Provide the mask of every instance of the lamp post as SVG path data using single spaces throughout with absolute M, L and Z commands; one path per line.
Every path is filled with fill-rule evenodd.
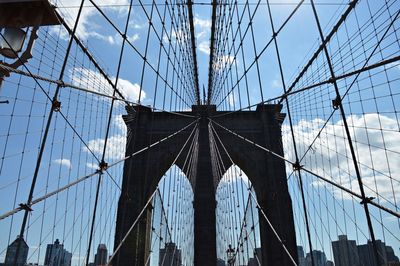
M 6 61 L 0 60 L 0 89 L 4 78 L 9 76 L 12 69 L 16 69 L 27 62 L 33 56 L 31 54 L 34 42 L 37 38 L 37 31 L 40 26 L 56 25 L 60 24 L 58 17 L 52 5 L 46 0 L 0 0 L 0 54 L 6 58 Z M 29 31 L 30 29 L 29 39 L 24 48 L 25 40 Z M 10 63 L 11 60 L 15 60 Z
M 232 247 L 230 243 L 228 246 L 227 252 L 226 250 L 228 262 L 228 266 L 232 266 L 234 265 L 235 257 L 235 251 Z

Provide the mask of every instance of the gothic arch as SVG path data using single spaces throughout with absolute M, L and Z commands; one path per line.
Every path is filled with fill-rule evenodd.
M 286 115 L 280 113 L 282 105 L 258 105 L 256 111 L 244 111 L 233 113 L 216 112 L 216 106 L 193 106 L 192 112 L 186 112 L 181 116 L 164 112 L 155 112 L 145 107 L 127 108 L 128 114 L 124 119 L 128 127 L 127 155 L 148 146 L 153 142 L 166 137 L 190 124 L 197 116 L 199 133 L 198 142 L 196 179 L 193 183 L 195 216 L 194 220 L 195 250 L 194 265 L 212 265 L 216 264 L 215 199 L 215 184 L 213 177 L 210 152 L 209 131 L 210 121 L 214 121 L 231 130 L 278 154 L 283 155 L 281 139 L 281 123 Z M 292 256 L 297 259 L 296 243 L 291 199 L 288 191 L 284 161 L 242 140 L 225 130 L 214 125 L 215 131 L 224 144 L 218 143 L 224 165 L 228 168 L 234 163 L 244 171 L 253 184 L 259 203 Z M 130 159 L 125 162 L 123 184 L 118 210 L 115 240 L 115 247 L 125 234 L 165 172 L 170 168 L 193 127 L 189 127 L 178 135 Z M 149 215 L 138 225 L 137 234 L 131 234 L 124 246 L 119 252 L 113 265 L 144 265 L 144 255 L 148 250 L 148 245 Z M 291 261 L 265 220 L 260 218 L 263 265 L 292 265 Z M 183 158 L 179 157 L 176 163 L 183 170 Z M 181 153 L 186 154 L 188 149 Z

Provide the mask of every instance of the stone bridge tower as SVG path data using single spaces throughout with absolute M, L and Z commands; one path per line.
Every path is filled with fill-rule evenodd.
M 182 112 L 181 114 L 191 116 L 181 116 L 165 112 L 155 112 L 148 108 L 141 106 L 127 108 L 128 114 L 124 118 L 128 128 L 126 155 L 131 154 L 183 128 L 195 120 L 192 116 L 197 116 L 199 131 L 196 178 L 192 185 L 194 193 L 194 266 L 215 266 L 217 261 L 216 250 L 216 223 L 215 212 L 216 208 L 215 193 L 216 189 L 212 171 L 208 126 L 209 118 L 229 129 L 283 156 L 281 136 L 281 125 L 285 115 L 281 113 L 281 105 L 259 105 L 255 111 L 243 111 L 222 115 L 227 112 L 216 111 L 216 107 L 212 105 L 200 105 L 192 107 L 192 112 Z M 291 199 L 288 191 L 284 161 L 240 139 L 223 129 L 215 127 L 233 161 L 244 171 L 254 186 L 259 203 L 293 257 L 297 259 L 297 253 Z M 122 189 L 118 209 L 115 239 L 116 248 L 145 205 L 163 175 L 170 167 L 193 128 L 191 127 L 172 138 L 130 159 L 125 162 Z M 112 262 L 112 266 L 143 266 L 150 250 L 151 220 L 151 209 L 149 207 Z M 260 228 L 262 265 L 293 265 L 265 220 L 260 214 Z M 226 154 L 221 155 L 227 170 L 231 166 L 231 162 Z M 176 164 L 183 170 L 183 158 L 178 158 Z

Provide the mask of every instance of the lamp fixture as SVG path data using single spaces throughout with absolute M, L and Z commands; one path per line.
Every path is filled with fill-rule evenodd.
M 5 76 L 7 78 L 10 74 L 10 68 L 15 69 L 24 64 L 32 57 L 31 53 L 35 39 L 37 38 L 37 31 L 40 26 L 60 25 L 60 22 L 53 6 L 46 0 L 0 0 L 0 55 L 4 56 L 7 60 L 12 58 L 16 62 L 10 63 L 4 62 L 0 60 L 0 89 Z M 30 29 L 29 40 L 24 49 L 24 42 Z

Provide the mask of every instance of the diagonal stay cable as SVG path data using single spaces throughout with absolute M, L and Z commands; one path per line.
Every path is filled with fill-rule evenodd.
M 376 50 L 379 46 L 380 44 L 383 40 L 396 19 L 400 16 L 400 11 L 398 11 L 395 17 L 387 28 L 387 29 L 380 39 L 371 53 L 363 65 L 364 66 L 360 69 L 364 71 L 353 71 L 353 72 L 356 76 L 350 84 L 343 95 L 342 96 L 340 100 L 341 101 L 345 98 L 350 90 L 356 82 L 361 73 L 368 70 L 370 70 L 373 68 L 368 68 L 367 65 L 369 61 L 373 56 Z M 330 115 L 326 120 L 324 124 L 321 128 L 318 133 L 305 152 L 301 158 L 300 161 L 301 162 L 312 148 L 312 147 L 324 129 L 328 124 L 328 123 L 335 113 L 337 109 L 333 109 L 333 110 Z M 387 64 L 395 62 L 399 60 L 400 60 L 400 56 L 396 56 L 386 61 L 385 64 L 382 64 L 378 63 L 374 65 L 377 67 Z M 338 81 L 338 77 L 333 77 L 326 83 L 330 83 Z M 345 78 L 350 76 L 352 75 L 347 75 L 345 74 L 343 78 Z M 373 66 L 372 64 L 371 67 Z
M 282 24 L 276 32 L 274 37 L 273 35 L 270 39 L 257 55 L 250 65 L 244 70 L 242 75 L 241 76 L 230 90 L 228 94 L 234 90 L 239 85 L 243 78 L 246 78 L 248 73 L 256 63 L 256 59 L 258 60 L 266 51 L 273 41 L 285 27 L 286 25 L 292 18 L 300 8 L 301 5 L 303 4 L 304 0 L 300 1 Z M 218 103 L 218 107 L 222 103 L 227 96 L 226 96 Z M 239 47 L 238 49 L 234 54 L 235 58 L 239 51 Z M 240 41 L 243 42 L 245 36 L 243 36 Z M 229 68 L 231 68 L 233 63 L 232 61 L 229 66 Z M 246 31 L 249 26 L 249 24 L 246 29 Z M 230 55 L 231 51 L 229 51 Z
M 288 163 L 292 165 L 295 165 L 295 163 L 276 153 L 260 145 L 253 141 L 248 139 L 237 133 L 225 127 L 209 118 L 210 121 L 214 124 L 223 129 L 231 134 L 256 147 L 263 150 L 268 153 L 278 158 L 283 160 Z M 317 174 L 301 165 L 300 164 L 300 169 L 336 187 L 362 200 L 363 200 L 363 197 L 357 193 L 354 192 L 332 181 Z M 383 206 L 375 202 L 371 199 L 367 197 L 365 200 L 367 203 L 372 205 L 390 214 L 399 218 L 400 218 L 400 213 L 398 213 Z
M 356 70 L 345 73 L 337 76 L 333 79 L 332 78 L 313 84 L 300 88 L 296 90 L 289 91 L 280 95 L 245 107 L 232 111 L 212 116 L 213 117 L 220 117 L 228 115 L 249 109 L 257 106 L 263 104 L 271 103 L 277 100 L 282 100 L 287 97 L 293 95 L 327 84 L 331 84 L 334 80 L 338 81 L 342 79 L 348 78 L 354 75 L 358 75 L 366 71 L 371 70 L 400 61 L 400 56 L 395 56 L 388 59 L 382 60 L 376 63 L 366 66 L 360 68 Z
M 308 62 L 287 90 L 287 92 L 290 92 L 300 80 L 305 73 L 306 73 L 308 69 L 317 58 L 319 54 L 323 51 L 326 44 L 329 43 L 332 38 L 336 33 L 342 24 L 346 20 L 348 16 L 353 10 L 358 2 L 358 0 L 354 0 L 348 4 L 348 7 L 341 17 L 329 33 L 322 41 L 322 42 L 316 51 Z
M 122 33 L 118 28 L 104 12 L 93 0 L 89 0 L 98 11 L 107 21 L 122 38 L 125 39 L 127 44 L 133 49 L 136 54 L 142 58 L 146 65 L 148 65 L 153 72 L 177 95 L 188 107 L 190 105 L 183 99 L 181 95 L 178 95 L 178 94 L 174 89 L 172 85 L 168 83 L 168 80 L 161 76 L 159 72 L 157 72 L 157 70 L 149 61 L 138 49 L 127 36 Z M 159 41 L 163 40 L 156 34 Z M 177 71 L 174 66 L 173 68 L 176 73 Z M 169 58 L 168 61 L 171 62 L 171 58 Z M 150 23 L 152 24 L 151 20 Z
M 32 77 L 34 81 L 45 95 L 48 100 L 52 101 L 53 104 L 57 103 L 61 104 L 56 98 L 52 99 L 48 93 L 44 90 L 43 86 L 39 83 L 38 79 L 43 80 L 49 82 L 50 79 L 39 76 L 32 73 L 26 64 L 19 56 L 15 51 L 13 51 L 16 55 L 19 61 L 22 62 L 23 67 L 28 71 L 24 72 L 20 70 L 17 70 L 2 63 L 0 63 L 0 68 L 10 71 L 14 71 L 17 73 Z M 94 152 L 89 146 L 73 125 L 71 123 L 61 110 L 60 107 L 55 108 L 53 105 L 51 109 L 51 115 L 54 112 L 58 112 L 65 122 L 71 129 L 78 138 L 89 152 L 95 158 L 97 162 L 100 162 L 99 157 L 98 159 Z M 64 87 L 65 83 L 62 81 L 54 81 L 58 88 Z M 107 173 L 114 183 L 117 184 L 115 180 L 108 171 Z M 0 31 L 0 36 L 8 43 L 1 32 Z
M 17 69 L 11 67 L 0 62 L 0 68 L 6 71 L 33 78 L 34 79 L 40 80 L 55 84 L 60 86 L 64 88 L 68 87 L 74 89 L 106 98 L 118 101 L 122 101 L 128 105 L 137 106 L 145 106 L 145 105 L 125 99 L 121 95 L 121 98 L 103 93 L 78 86 L 73 84 L 58 80 L 51 79 L 46 77 L 34 74 Z M 196 117 L 189 115 L 185 114 L 171 111 L 169 111 L 151 106 L 150 108 L 153 110 L 164 112 L 177 115 L 189 117 Z M 116 87 L 112 84 L 113 90 Z
M 398 11 L 395 17 L 387 28 L 387 29 L 365 62 L 362 68 L 358 71 L 354 71 L 337 77 L 334 77 L 322 83 L 326 84 L 336 82 L 337 80 L 342 78 L 346 78 L 355 74 L 356 76 L 350 84 L 341 98 L 340 102 L 342 101 L 356 82 L 361 73 L 383 65 L 389 64 L 400 60 L 400 55 L 387 60 L 382 61 L 369 67 L 367 67 L 368 62 L 373 56 L 376 50 L 385 37 L 389 31 L 394 22 L 398 18 L 400 11 Z M 310 151 L 312 146 L 318 138 L 323 130 L 327 125 L 333 115 L 337 111 L 334 108 L 332 112 L 324 124 L 321 128 L 318 133 L 301 158 L 300 161 L 301 162 L 309 151 Z
M 56 190 L 34 200 L 32 200 L 30 205 L 24 204 L 20 204 L 20 207 L 14 209 L 4 214 L 0 215 L 0 221 L 18 212 L 27 208 L 31 208 L 34 205 L 44 200 L 65 190 L 76 185 L 89 178 L 95 175 L 100 173 L 101 171 L 106 170 L 120 163 L 141 153 L 177 135 L 188 128 L 199 120 L 198 119 L 181 129 L 164 138 L 157 141 L 127 156 L 120 160 L 108 165 L 106 169 L 98 169 L 94 172 L 90 174 L 83 176 L 72 182 Z

